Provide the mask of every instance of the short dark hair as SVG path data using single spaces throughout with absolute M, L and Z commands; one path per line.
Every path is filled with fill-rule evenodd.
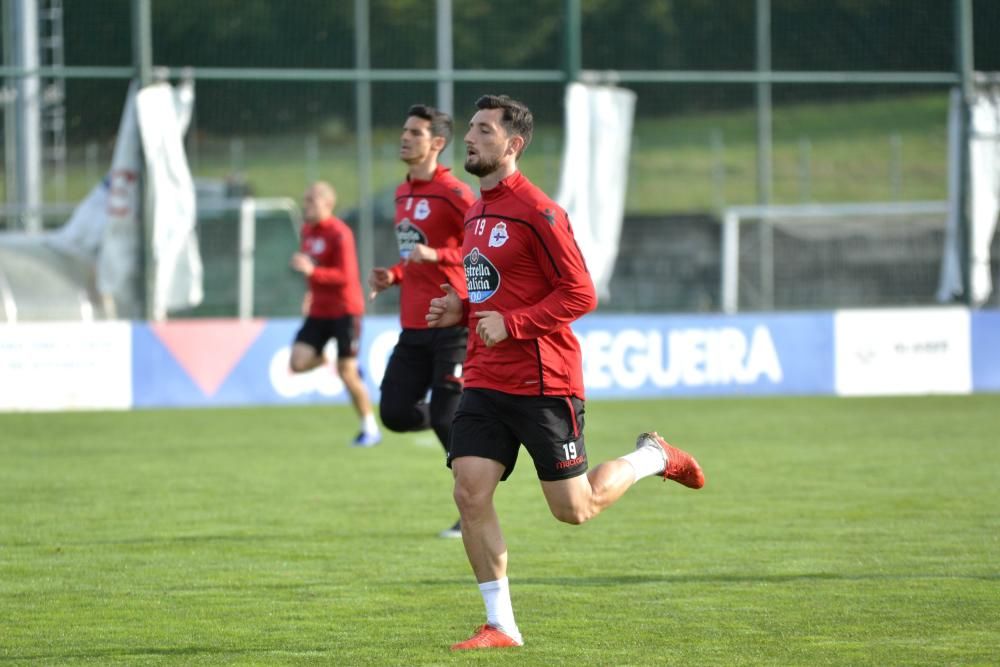
M 506 95 L 496 95 L 488 94 L 480 97 L 476 103 L 476 107 L 481 110 L 486 109 L 502 109 L 501 123 L 510 136 L 521 136 L 524 140 L 524 145 L 518 154 L 518 158 L 531 141 L 533 132 L 533 114 L 525 104 Z
M 430 132 L 432 137 L 444 137 L 446 147 L 450 141 L 453 133 L 453 121 L 450 115 L 432 106 L 421 104 L 414 104 L 409 109 L 407 113 L 407 117 L 415 116 L 421 118 L 430 122 Z

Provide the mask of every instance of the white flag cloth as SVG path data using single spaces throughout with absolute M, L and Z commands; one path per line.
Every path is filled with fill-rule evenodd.
M 636 96 L 634 92 L 623 88 L 572 83 L 566 89 L 565 102 L 566 136 L 557 201 L 568 213 L 578 243 L 586 261 L 600 300 L 609 298 L 609 284 L 617 257 L 624 214 L 631 137 Z
M 992 278 L 990 274 L 990 248 L 1000 213 L 1000 84 L 978 85 L 975 100 L 971 108 L 969 140 L 969 224 L 971 235 L 971 300 L 973 305 L 980 306 L 987 302 L 992 291 Z M 947 302 L 962 294 L 961 256 L 958 191 L 959 166 L 955 151 L 961 140 L 957 115 L 960 111 L 961 94 L 957 89 L 952 92 L 949 122 L 949 143 L 951 147 L 949 170 L 949 196 L 951 200 L 939 286 L 937 297 L 940 302 Z
M 164 82 L 143 88 L 135 99 L 146 169 L 146 185 L 152 198 L 152 268 L 154 275 L 152 314 L 155 320 L 164 319 L 168 312 L 198 305 L 203 300 L 203 272 L 196 232 L 196 205 L 194 185 L 183 146 L 183 135 L 190 117 L 193 103 L 193 88 L 190 83 L 181 84 L 176 90 Z
M 176 89 L 165 83 L 154 84 L 137 93 L 137 84 L 133 82 L 129 88 L 119 127 L 110 171 L 77 207 L 65 225 L 46 236 L 46 244 L 60 251 L 94 263 L 98 291 L 114 303 L 117 317 L 142 318 L 143 288 L 140 281 L 142 203 L 138 186 L 144 165 L 153 202 L 153 211 L 150 270 L 154 272 L 153 315 L 160 320 L 170 311 L 198 305 L 202 301 L 203 271 L 195 231 L 195 191 L 183 147 L 183 137 L 191 118 L 194 100 L 193 83 L 183 82 Z
M 134 81 L 130 86 L 117 137 L 110 171 L 107 177 L 108 182 L 106 216 L 97 263 L 97 286 L 100 293 L 113 298 L 119 314 L 126 317 L 141 317 L 142 292 L 140 282 L 140 261 L 142 250 L 140 223 L 141 207 L 139 180 L 141 173 L 141 152 L 135 108 L 135 98 L 138 86 Z

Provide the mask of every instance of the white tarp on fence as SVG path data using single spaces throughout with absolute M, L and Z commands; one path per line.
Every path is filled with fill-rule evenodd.
M 196 215 L 194 186 L 183 148 L 183 137 L 190 120 L 194 101 L 193 83 L 185 82 L 174 88 L 165 83 L 154 84 L 138 91 L 135 82 L 130 86 L 120 123 L 110 171 L 78 206 L 66 225 L 45 237 L 47 245 L 95 263 L 97 289 L 114 317 L 142 317 L 143 296 L 140 275 L 142 256 L 142 204 L 139 187 L 145 155 L 146 184 L 153 199 L 151 233 L 152 255 L 149 268 L 154 277 L 152 310 L 154 318 L 162 319 L 169 311 L 198 305 L 202 299 L 202 268 L 195 230 Z
M 152 261 L 154 276 L 152 315 L 155 320 L 164 319 L 168 312 L 199 305 L 203 298 L 203 271 L 195 228 L 196 222 L 195 189 L 183 146 L 183 136 L 190 119 L 193 102 L 193 89 L 191 85 L 182 85 L 175 89 L 164 83 L 146 87 L 139 92 L 136 103 L 147 177 L 146 182 L 153 200 L 152 209 L 153 216 Z
M 992 278 L 990 274 L 990 247 L 1000 213 L 1000 82 L 995 81 L 991 84 L 978 85 L 970 114 L 969 149 L 969 225 L 971 233 L 971 293 L 973 305 L 980 306 L 987 302 L 992 291 Z M 961 93 L 957 89 L 952 92 L 949 122 L 949 144 L 951 148 L 949 163 L 949 186 L 951 205 L 937 297 L 939 301 L 948 302 L 963 294 L 961 233 L 959 222 L 958 186 L 960 175 L 960 165 L 955 154 L 960 141 L 958 117 L 961 107 Z
M 599 296 L 603 300 L 609 297 L 609 284 L 617 256 L 624 214 L 630 146 L 636 96 L 634 92 L 623 88 L 572 83 L 567 88 L 565 98 L 566 137 L 557 202 L 567 211 Z

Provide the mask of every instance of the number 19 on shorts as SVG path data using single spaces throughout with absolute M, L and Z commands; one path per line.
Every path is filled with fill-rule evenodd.
M 565 460 L 571 460 L 577 458 L 577 450 L 575 442 L 570 442 L 562 445 L 564 452 Z

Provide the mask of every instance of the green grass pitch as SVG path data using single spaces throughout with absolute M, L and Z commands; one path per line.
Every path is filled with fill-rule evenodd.
M 429 433 L 392 435 L 370 451 L 346 446 L 356 427 L 349 407 L 323 407 L 0 415 L 0 665 L 220 665 L 224 664 L 409 665 L 495 664 L 526 665 L 939 665 L 1000 663 L 1000 395 L 977 396 L 858 399 L 812 398 L 590 402 L 587 413 L 587 447 L 592 464 L 629 451 L 638 432 L 654 428 L 699 457 L 709 481 L 701 492 L 648 478 L 632 488 L 620 502 L 583 527 L 559 524 L 549 515 L 526 454 L 497 500 L 509 547 L 512 596 L 526 647 L 509 651 L 450 654 L 449 643 L 465 638 L 484 618 L 483 608 L 460 542 L 435 537 L 457 517 L 440 449 Z

